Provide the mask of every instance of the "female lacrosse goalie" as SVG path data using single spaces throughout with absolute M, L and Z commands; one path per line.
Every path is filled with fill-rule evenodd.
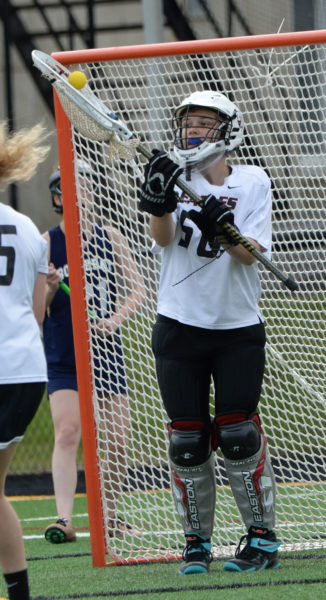
M 88 240 L 84 250 L 84 259 L 89 308 L 97 318 L 92 327 L 92 346 L 94 354 L 94 371 L 96 394 L 101 411 L 106 417 L 103 423 L 103 433 L 107 455 L 103 456 L 107 510 L 109 535 L 121 537 L 130 534 L 136 535 L 140 533 L 117 515 L 117 505 L 127 468 L 128 441 L 130 425 L 125 368 L 119 329 L 125 320 L 134 314 L 144 297 L 143 281 L 132 258 L 125 239 L 116 228 L 103 226 L 94 222 L 94 218 L 90 215 L 87 219 L 88 231 L 84 233 Z M 58 516 L 57 521 L 47 526 L 44 537 L 51 543 L 76 541 L 76 532 L 72 521 L 74 498 L 77 482 L 77 469 L 76 458 L 81 436 L 81 429 L 70 299 L 59 287 L 59 280 L 69 283 L 60 170 L 56 170 L 50 177 L 49 186 L 55 211 L 63 216 L 59 224 L 43 234 L 49 245 L 49 272 L 47 280 L 47 312 L 43 328 L 49 380 L 48 389 L 55 439 L 52 461 L 52 473 Z M 87 212 L 87 202 L 94 205 L 89 183 L 94 173 L 87 162 L 79 160 L 77 167 L 83 204 Z M 126 292 L 124 303 L 119 306 L 117 300 L 117 280 L 119 276 L 123 282 Z
M 280 567 L 278 556 L 279 543 L 273 530 L 275 523 L 275 480 L 257 409 L 263 380 L 265 335 L 263 318 L 258 306 L 260 287 L 256 259 L 224 232 L 223 223 L 235 225 L 259 251 L 271 254 L 271 185 L 269 177 L 259 166 L 234 165 L 227 160 L 228 155 L 239 147 L 243 138 L 243 118 L 236 105 L 221 93 L 213 91 L 198 91 L 186 98 L 175 110 L 173 122 L 175 163 L 164 153 L 156 151 L 145 167 L 145 175 L 140 194 L 140 208 L 150 214 L 150 229 L 157 246 L 163 250 L 156 323 L 153 330 L 152 343 L 160 392 L 169 418 L 169 456 L 173 497 L 184 530 L 186 543 L 179 574 L 207 573 L 211 559 L 211 537 L 213 532 L 216 495 L 214 463 L 214 450 L 220 446 L 231 488 L 247 531 L 241 539 L 234 558 L 227 561 L 223 568 L 233 571 L 249 571 Z M 175 182 L 179 176 L 184 177 L 202 198 L 203 206 L 196 206 L 184 192 L 179 196 Z M 214 383 L 215 405 L 214 415 L 210 415 L 209 398 L 211 379 Z
M 28 217 L 17 212 L 9 206 L 0 203 L 0 312 L 1 316 L 0 339 L 0 537 L 0 562 L 8 588 L 8 596 L 10 600 L 30 600 L 28 579 L 22 532 L 18 518 L 11 505 L 5 497 L 5 485 L 7 473 L 18 443 L 23 440 L 25 431 L 36 412 L 43 395 L 47 379 L 46 363 L 39 328 L 44 318 L 46 275 L 48 271 L 47 254 L 47 244 L 32 221 Z M 0 126 L 0 187 L 2 191 L 10 182 L 28 181 L 34 174 L 38 165 L 45 159 L 49 148 L 42 144 L 46 136 L 42 127 L 38 125 L 30 129 L 8 134 L 6 123 L 2 122 Z

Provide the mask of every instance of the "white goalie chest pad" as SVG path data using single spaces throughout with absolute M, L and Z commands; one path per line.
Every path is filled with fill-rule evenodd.
M 157 311 L 161 314 L 186 324 L 208 329 L 230 329 L 248 326 L 259 323 L 263 318 L 258 306 L 261 290 L 257 262 L 249 266 L 244 265 L 225 252 L 218 260 L 197 255 L 201 232 L 190 218 L 184 218 L 184 212 L 194 209 L 199 211 L 200 207 L 194 205 L 184 194 L 173 216 L 177 225 L 175 240 L 162 250 L 162 261 Z M 239 165 L 232 167 L 232 172 L 225 180 L 222 186 L 211 185 L 199 172 L 193 171 L 190 186 L 202 197 L 211 194 L 221 199 L 233 209 L 235 223 L 243 236 L 248 237 L 258 242 L 269 259 L 271 254 L 271 182 L 264 170 L 257 166 Z M 159 248 L 155 243 L 152 251 L 157 252 Z M 181 193 L 177 187 L 176 192 Z

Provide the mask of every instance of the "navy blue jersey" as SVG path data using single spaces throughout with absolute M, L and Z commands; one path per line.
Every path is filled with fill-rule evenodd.
M 47 364 L 67 367 L 70 368 L 75 368 L 75 360 L 70 299 L 64 291 L 59 288 L 54 297 L 48 309 L 44 320 L 43 327 L 44 342 Z M 51 246 L 50 251 L 50 260 L 61 274 L 64 282 L 69 285 L 68 269 L 66 247 L 65 236 L 59 225 L 49 230 L 50 242 Z
M 116 298 L 117 294 L 116 277 L 113 259 L 112 246 L 108 238 L 106 230 L 97 225 L 94 228 L 94 235 L 87 246 L 83 257 L 84 269 L 86 276 L 86 287 L 88 306 L 96 315 L 99 319 L 107 318 L 115 312 L 116 308 Z
M 45 350 L 48 366 L 48 373 L 51 390 L 66 388 L 77 389 L 71 377 L 75 372 L 75 360 L 70 299 L 66 293 L 59 289 L 53 298 L 43 325 Z M 94 228 L 94 235 L 89 244 L 83 258 L 86 277 L 86 288 L 88 307 L 100 318 L 106 318 L 115 312 L 117 291 L 112 246 L 104 229 L 97 225 Z M 102 339 L 93 340 L 94 366 L 95 383 L 97 388 L 107 392 L 120 393 L 125 393 L 124 365 L 121 340 L 117 331 L 113 336 Z M 51 245 L 50 260 L 61 274 L 64 282 L 69 286 L 69 276 L 66 249 L 65 236 L 60 227 L 57 226 L 49 230 Z

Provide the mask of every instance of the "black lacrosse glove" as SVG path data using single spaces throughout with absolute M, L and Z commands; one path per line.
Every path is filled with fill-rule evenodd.
M 167 154 L 156 149 L 153 149 L 153 156 L 146 165 L 144 171 L 144 180 L 140 192 L 140 200 L 139 205 L 140 209 L 158 217 L 163 216 L 166 212 L 171 213 L 176 209 L 178 196 L 174 190 L 174 186 L 178 177 L 184 170 L 168 158 Z
M 202 210 L 199 212 L 192 210 L 188 212 L 188 217 L 196 224 L 210 244 L 216 246 L 217 243 L 226 248 L 237 245 L 237 243 L 225 230 L 223 226 L 226 222 L 234 226 L 234 216 L 231 210 L 224 204 L 222 200 L 216 198 L 212 195 L 209 195 L 206 199 Z

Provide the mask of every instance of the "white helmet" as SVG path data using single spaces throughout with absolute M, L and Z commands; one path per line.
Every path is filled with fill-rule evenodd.
M 175 111 L 173 118 L 172 126 L 175 134 L 174 145 L 174 156 L 181 166 L 193 166 L 204 161 L 209 157 L 220 159 L 226 154 L 230 153 L 241 145 L 243 138 L 243 128 L 244 130 L 242 115 L 236 105 L 225 96 L 219 92 L 209 91 L 196 92 L 185 98 Z M 209 139 L 193 138 L 193 148 L 185 148 L 182 137 L 182 128 L 181 117 L 193 108 L 204 108 L 216 112 L 217 118 L 220 124 L 215 130 L 213 135 Z

